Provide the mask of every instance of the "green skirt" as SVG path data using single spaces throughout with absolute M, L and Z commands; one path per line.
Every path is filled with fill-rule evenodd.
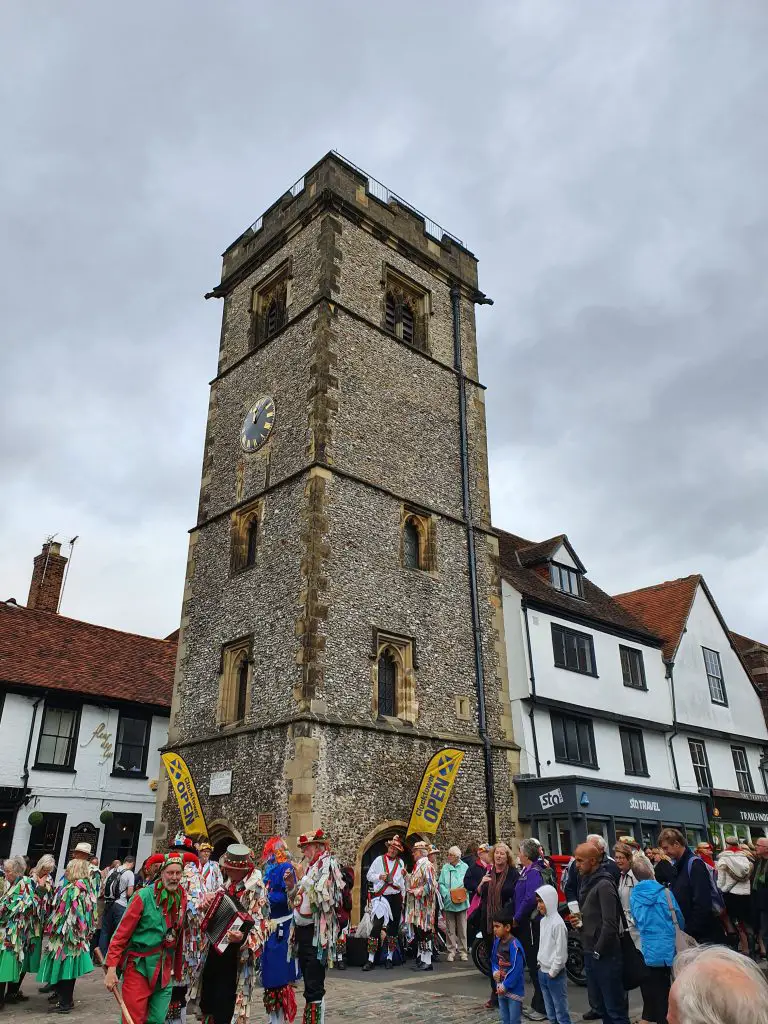
M 3 948 L 0 952 L 0 983 L 9 982 L 18 982 L 21 975 L 21 965 L 19 961 L 12 951 Z
M 53 985 L 60 981 L 76 979 L 93 971 L 94 967 L 90 954 L 86 952 L 73 956 L 68 956 L 62 959 L 57 959 L 48 952 L 43 959 L 38 978 L 41 983 Z
M 28 950 L 24 963 L 24 969 L 30 973 L 36 973 L 39 971 L 42 957 L 42 935 L 34 938 L 31 945 Z

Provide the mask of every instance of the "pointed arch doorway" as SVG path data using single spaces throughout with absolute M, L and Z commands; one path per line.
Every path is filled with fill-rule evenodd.
M 212 859 L 218 861 L 228 846 L 234 843 L 242 843 L 242 836 L 229 822 L 223 819 L 218 819 L 209 823 L 209 840 L 213 847 Z

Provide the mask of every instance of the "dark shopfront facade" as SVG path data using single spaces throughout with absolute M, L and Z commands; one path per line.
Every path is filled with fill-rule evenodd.
M 709 823 L 709 832 L 711 840 L 716 851 L 722 850 L 727 836 L 736 834 L 741 841 L 754 843 L 757 839 L 768 835 L 768 795 L 744 793 L 715 789 L 712 792 L 712 817 Z
M 601 834 L 611 847 L 621 835 L 633 835 L 644 846 L 655 845 L 660 828 L 667 826 L 682 828 L 692 845 L 706 838 L 708 829 L 707 803 L 705 795 L 684 793 L 673 790 L 654 790 L 607 782 L 597 782 L 585 777 L 568 776 L 543 779 L 520 779 L 516 781 L 519 803 L 519 817 L 527 833 L 538 838 L 550 853 L 572 854 L 576 846 L 585 840 L 588 834 Z

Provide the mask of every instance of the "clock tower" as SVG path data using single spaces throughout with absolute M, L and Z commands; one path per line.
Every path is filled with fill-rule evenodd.
M 256 849 L 273 829 L 290 839 L 319 826 L 330 832 L 341 861 L 364 869 L 376 844 L 395 831 L 404 833 L 426 764 L 443 747 L 459 749 L 464 756 L 438 832 L 439 845 L 516 833 L 512 780 L 519 761 L 511 730 L 496 539 L 491 529 L 483 386 L 478 382 L 474 306 L 486 300 L 477 287 L 477 261 L 463 244 L 339 155 L 330 152 L 225 250 L 221 283 L 208 295 L 224 301 L 218 368 L 211 389 L 197 524 L 191 530 L 169 746 L 183 755 L 195 779 L 214 843 L 239 838 Z M 158 837 L 179 823 L 166 781 L 161 787 Z

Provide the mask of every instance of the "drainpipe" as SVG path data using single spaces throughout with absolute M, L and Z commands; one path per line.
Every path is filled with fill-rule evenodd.
M 29 791 L 28 783 L 29 781 L 29 760 L 35 727 L 38 708 L 40 704 L 44 699 L 44 695 L 37 698 L 33 705 L 33 715 L 29 733 L 24 763 L 22 796 L 19 802 L 19 808 L 27 802 Z
M 668 746 L 670 754 L 673 772 L 673 779 L 675 788 L 679 790 L 680 787 L 673 742 L 678 733 L 676 710 L 676 702 L 674 682 L 674 663 L 672 660 L 664 661 L 667 668 L 667 677 L 669 681 L 671 697 L 673 718 L 673 730 L 668 740 Z
M 541 771 L 537 740 L 535 720 L 536 690 L 536 684 L 529 625 L 527 601 L 523 596 L 522 603 L 522 608 L 524 619 L 526 642 L 530 674 L 531 704 L 529 712 L 529 718 L 531 730 L 534 753 L 536 776 L 541 778 Z
M 467 419 L 466 414 L 466 384 L 462 361 L 461 334 L 460 288 L 454 282 L 450 291 L 453 320 L 454 366 L 458 377 L 462 496 L 466 532 L 475 662 L 475 678 L 478 712 L 478 729 L 483 747 L 485 795 L 488 841 L 493 844 L 496 839 L 495 816 L 495 801 L 492 750 L 487 728 L 483 663 L 482 656 L 482 637 L 479 608 L 475 546 L 469 477 Z

